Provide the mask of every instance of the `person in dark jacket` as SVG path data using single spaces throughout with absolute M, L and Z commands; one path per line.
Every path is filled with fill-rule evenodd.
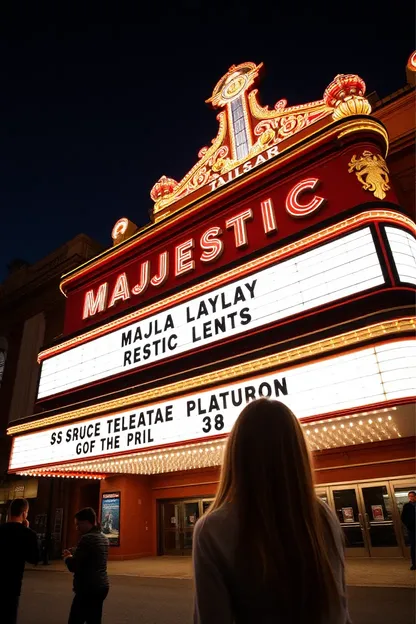
M 107 572 L 107 564 L 109 543 L 107 538 L 102 532 L 98 525 L 95 511 L 91 508 L 84 508 L 75 515 L 76 529 L 81 533 L 81 538 L 73 554 L 69 550 L 65 550 L 63 554 L 65 563 L 68 569 L 74 575 L 73 588 L 75 594 L 69 617 L 68 624 L 101 624 L 103 603 L 108 594 L 109 588 L 109 582 Z
M 416 570 L 416 492 L 411 490 L 408 494 L 409 502 L 404 505 L 403 508 L 401 518 L 402 522 L 407 529 L 410 543 L 411 555 L 411 560 L 412 564 L 410 570 Z
M 28 500 L 21 498 L 16 498 L 11 503 L 7 522 L 0 526 L 0 599 L 1 603 L 0 614 L 1 624 L 15 624 L 17 620 L 17 615 L 24 571 L 25 561 L 36 565 L 39 560 L 39 553 L 37 536 L 35 532 L 29 528 L 29 522 L 27 518 L 29 510 Z

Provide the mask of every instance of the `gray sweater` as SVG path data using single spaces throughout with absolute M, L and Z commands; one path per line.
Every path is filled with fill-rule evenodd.
M 291 624 L 290 622 L 281 620 L 274 606 L 272 611 L 259 613 L 260 601 L 253 604 L 244 600 L 241 592 L 236 591 L 232 602 L 229 588 L 237 585 L 236 572 L 233 567 L 238 521 L 231 504 L 202 517 L 195 526 L 193 546 L 193 559 L 195 587 L 194 624 L 280 624 Z M 329 553 L 340 591 L 345 592 L 343 542 L 341 530 L 337 519 L 330 509 L 325 505 L 337 548 L 337 553 L 331 545 L 333 541 L 328 538 Z M 336 608 L 328 621 L 321 624 L 350 624 L 346 600 L 341 608 Z M 293 622 L 297 622 L 296 604 L 294 605 Z M 233 607 L 237 609 L 240 615 L 235 615 Z M 236 595 L 241 604 L 236 605 Z

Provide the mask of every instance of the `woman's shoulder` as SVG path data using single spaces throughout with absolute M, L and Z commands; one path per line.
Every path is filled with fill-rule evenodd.
M 217 509 L 205 513 L 196 523 L 194 535 L 197 538 L 207 538 L 210 536 L 214 537 L 218 535 L 222 535 L 234 530 L 236 522 L 236 517 L 233 508 L 230 504 L 226 504 Z

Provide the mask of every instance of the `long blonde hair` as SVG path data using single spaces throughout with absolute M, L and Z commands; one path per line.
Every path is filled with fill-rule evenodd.
M 240 415 L 229 437 L 225 453 L 218 492 L 209 513 L 231 503 L 238 516 L 238 533 L 235 565 L 244 586 L 255 594 L 266 590 L 278 603 L 280 613 L 286 613 L 286 617 L 297 615 L 296 620 L 311 623 L 320 622 L 343 597 L 337 584 L 328 553 L 328 539 L 337 552 L 327 512 L 315 495 L 310 458 L 301 426 L 289 408 L 280 402 L 266 399 L 259 399 L 248 404 Z

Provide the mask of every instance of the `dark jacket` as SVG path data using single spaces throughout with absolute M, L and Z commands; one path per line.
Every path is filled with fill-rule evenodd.
M 37 564 L 39 560 L 39 552 L 37 536 L 35 532 L 18 522 L 8 522 L 0 526 L 0 588 L 1 595 L 8 596 L 20 596 L 25 562 Z
M 401 519 L 403 523 L 410 533 L 414 533 L 416 526 L 416 505 L 410 502 L 409 502 L 404 505 L 402 510 Z
M 77 593 L 89 593 L 110 587 L 107 572 L 107 563 L 109 542 L 107 538 L 98 527 L 94 527 L 92 530 L 82 536 L 72 557 L 69 557 L 65 560 L 68 570 L 74 574 L 73 590 Z

